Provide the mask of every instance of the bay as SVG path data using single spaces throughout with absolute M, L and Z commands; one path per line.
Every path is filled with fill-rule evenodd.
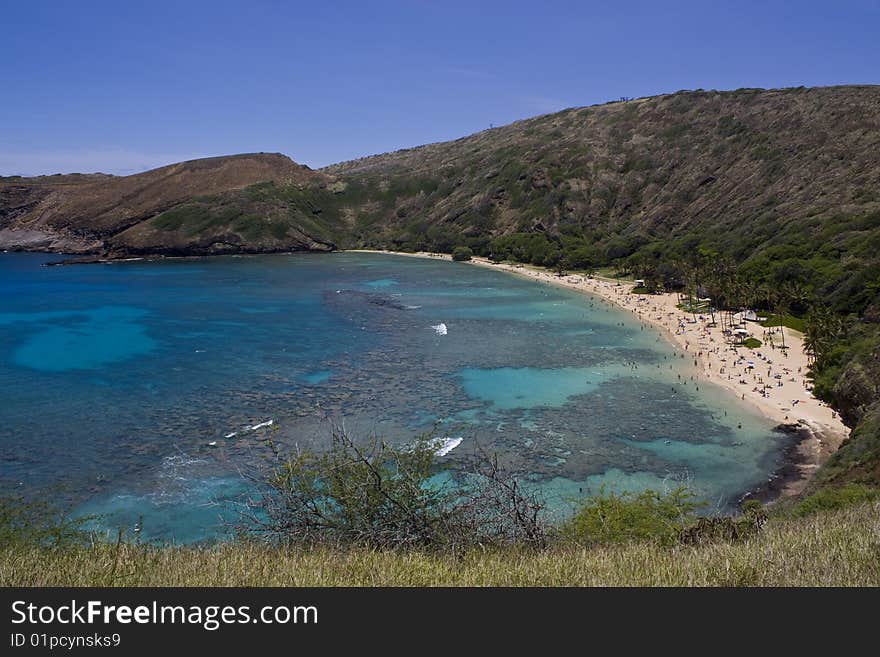
M 58 255 L 0 254 L 0 487 L 33 498 L 52 497 L 98 518 L 95 526 L 109 534 L 138 527 L 143 539 L 185 542 L 220 537 L 236 519 L 237 503 L 253 489 L 242 475 L 259 467 L 262 438 L 271 435 L 288 448 L 323 448 L 333 422 L 360 436 L 377 435 L 402 445 L 424 432 L 463 440 L 438 462 L 450 473 L 479 448 L 495 454 L 548 499 L 551 512 L 562 517 L 585 496 L 600 490 L 639 490 L 689 484 L 715 508 L 728 509 L 743 492 L 763 482 L 780 464 L 784 441 L 768 420 L 742 407 L 725 391 L 705 385 L 696 390 L 673 347 L 652 329 L 640 326 L 631 316 L 585 295 L 463 263 L 363 253 L 338 253 L 145 261 L 83 266 L 43 267 Z

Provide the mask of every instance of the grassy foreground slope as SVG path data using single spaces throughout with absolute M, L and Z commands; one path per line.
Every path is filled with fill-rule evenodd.
M 693 547 L 678 545 L 671 548 L 649 543 L 586 547 L 559 547 L 543 551 L 513 548 L 470 552 L 458 558 L 434 553 L 374 551 L 359 549 L 284 550 L 256 544 L 230 543 L 208 548 L 162 548 L 111 544 L 56 550 L 25 546 L 0 549 L 0 586 L 431 586 L 516 586 L 529 585 L 560 586 L 603 585 L 620 586 L 880 586 L 880 504 L 868 503 L 800 518 L 772 518 L 759 534 L 740 543 L 718 542 Z

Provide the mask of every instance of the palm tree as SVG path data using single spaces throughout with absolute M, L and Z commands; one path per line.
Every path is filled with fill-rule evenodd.
M 813 363 L 821 366 L 821 361 L 832 349 L 836 340 L 843 334 L 845 327 L 844 320 L 827 306 L 823 305 L 814 305 L 805 319 L 805 346 L 812 358 Z
M 813 295 L 800 281 L 788 281 L 783 286 L 782 291 L 787 299 L 789 309 L 797 313 L 801 313 L 810 306 Z
M 809 320 L 806 325 L 806 330 L 804 334 L 804 350 L 808 358 L 808 364 L 811 365 L 816 361 L 818 353 L 820 352 L 821 348 L 817 332 L 813 330 Z
M 782 339 L 782 347 L 784 351 L 786 349 L 785 340 L 785 325 L 784 318 L 788 313 L 790 305 L 790 300 L 784 291 L 775 296 L 775 313 L 778 318 L 778 322 Z
M 715 311 L 722 311 L 726 303 L 726 292 L 729 279 L 733 270 L 732 264 L 725 259 L 717 258 L 707 267 L 707 272 L 706 287 L 711 299 L 710 306 L 710 312 L 712 315 L 712 322 L 715 323 Z M 721 315 L 723 329 L 723 312 Z
M 733 304 L 733 300 L 736 281 L 736 268 L 732 261 L 726 259 L 722 259 L 716 262 L 716 268 L 717 276 L 715 294 L 718 308 L 721 309 L 722 330 L 729 329 L 732 322 L 731 308 Z M 727 315 L 727 325 L 725 328 L 725 310 Z
M 782 337 L 782 350 L 786 349 L 783 317 L 784 313 L 784 299 L 783 295 L 770 285 L 766 284 L 760 287 L 762 296 L 767 308 L 768 312 L 776 316 L 776 322 L 768 324 L 771 326 L 778 326 Z
M 682 269 L 682 275 L 684 280 L 688 301 L 688 307 L 692 314 L 695 322 L 696 320 L 696 312 L 695 303 L 697 274 L 696 267 L 690 263 L 683 262 L 681 265 Z
M 734 314 L 742 307 L 743 289 L 742 279 L 738 276 L 735 276 L 730 279 L 727 287 L 728 291 L 727 306 L 728 329 L 734 328 Z
M 757 304 L 761 296 L 760 286 L 753 280 L 750 279 L 743 282 L 743 297 L 744 309 L 753 309 Z

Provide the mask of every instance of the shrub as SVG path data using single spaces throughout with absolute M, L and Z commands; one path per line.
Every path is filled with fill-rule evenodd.
M 550 267 L 556 264 L 561 257 L 559 245 L 542 232 L 536 233 L 526 233 L 520 232 L 494 239 L 491 243 L 490 248 L 491 253 L 501 260 L 511 259 L 521 262 Z
M 794 511 L 795 515 L 803 517 L 819 512 L 834 510 L 877 499 L 880 495 L 879 490 L 862 484 L 850 483 L 837 488 L 830 487 L 821 489 L 806 498 L 795 507 Z
M 60 548 L 87 543 L 88 535 L 83 526 L 92 518 L 84 517 L 71 519 L 48 503 L 30 502 L 18 497 L 1 497 L 0 502 L 0 548 L 37 545 L 53 548 Z
M 680 487 L 668 492 L 660 492 L 649 490 L 639 493 L 607 494 L 603 492 L 586 500 L 574 516 L 560 527 L 561 537 L 583 544 L 624 543 L 634 541 L 648 541 L 672 544 L 678 538 L 683 529 L 695 523 L 698 517 L 696 511 L 705 504 L 698 501 L 694 493 L 685 487 Z
M 359 446 L 341 427 L 332 428 L 330 449 L 323 453 L 300 452 L 284 457 L 271 439 L 266 442 L 274 458 L 270 473 L 258 475 L 264 489 L 260 499 L 252 507 L 242 529 L 276 544 L 308 546 L 362 546 L 378 549 L 419 549 L 452 551 L 490 545 L 518 545 L 542 547 L 547 543 L 542 501 L 522 488 L 514 477 L 500 468 L 496 459 L 482 455 L 458 485 L 441 485 L 432 480 L 438 439 L 424 436 L 408 447 L 395 447 L 374 438 Z
M 700 518 L 696 523 L 682 530 L 678 537 L 679 542 L 688 545 L 698 545 L 721 541 L 731 542 L 743 540 L 753 537 L 762 529 L 768 518 L 767 512 L 759 500 L 748 500 L 743 506 L 743 514 L 738 517 L 729 516 L 707 517 Z
M 459 246 L 454 249 L 452 253 L 452 260 L 461 262 L 465 261 L 469 261 L 473 258 L 473 253 L 472 249 L 466 246 Z
M 151 222 L 157 229 L 164 231 L 175 231 L 180 229 L 185 226 L 204 221 L 210 217 L 210 212 L 208 208 L 201 204 L 182 204 L 166 211 L 152 219 Z

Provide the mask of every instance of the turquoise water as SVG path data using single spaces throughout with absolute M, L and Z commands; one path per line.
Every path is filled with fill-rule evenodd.
M 0 445 L 0 486 L 32 496 L 57 495 L 84 513 L 100 515 L 97 526 L 110 532 L 138 527 L 143 538 L 194 541 L 222 535 L 251 487 L 243 477 L 260 463 L 261 439 L 270 433 L 284 445 L 319 449 L 328 443 L 329 423 L 343 421 L 350 431 L 403 443 L 426 431 L 464 440 L 441 461 L 449 472 L 478 447 L 493 451 L 548 498 L 554 513 L 564 514 L 576 500 L 600 489 L 633 490 L 673 486 L 685 480 L 722 509 L 777 468 L 784 439 L 762 418 L 736 407 L 725 391 L 678 380 L 680 356 L 657 333 L 634 322 L 628 314 L 576 293 L 467 264 L 370 254 L 235 257 L 43 268 L 54 256 L 3 253 L 0 257 Z
M 59 372 L 77 369 L 97 369 L 133 357 L 150 353 L 157 344 L 147 333 L 140 321 L 147 313 L 142 309 L 120 306 L 66 312 L 51 312 L 23 314 L 9 313 L 0 313 L 0 324 L 21 324 L 35 326 L 35 331 L 14 350 L 12 356 L 13 362 L 24 367 L 47 372 Z
M 621 368 L 608 365 L 602 368 L 517 368 L 508 367 L 485 369 L 466 368 L 459 373 L 464 391 L 469 397 L 486 401 L 490 408 L 510 410 L 543 407 L 560 408 L 574 401 L 578 397 L 592 391 L 603 382 L 622 375 Z

